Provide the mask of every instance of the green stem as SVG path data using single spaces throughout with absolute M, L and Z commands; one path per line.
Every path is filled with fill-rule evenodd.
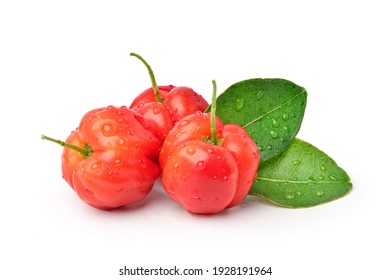
M 85 145 L 84 148 L 79 147 L 53 138 L 49 137 L 45 135 L 41 135 L 41 137 L 43 140 L 47 140 L 60 145 L 67 148 L 74 150 L 80 153 L 80 154 L 83 158 L 87 158 L 91 156 L 93 152 L 90 146 L 89 145 Z
M 216 81 L 214 80 L 212 80 L 213 88 L 212 99 L 210 116 L 210 120 L 211 138 L 211 142 L 216 145 L 218 145 L 218 136 L 216 130 L 216 119 L 215 121 L 216 115 Z
M 152 85 L 154 92 L 155 97 L 157 102 L 162 102 L 163 100 L 160 95 L 159 92 L 155 77 L 150 65 L 139 55 L 135 53 L 130 53 L 130 56 L 133 56 L 137 58 L 143 62 L 143 63 L 146 67 L 149 73 L 150 78 L 152 83 Z

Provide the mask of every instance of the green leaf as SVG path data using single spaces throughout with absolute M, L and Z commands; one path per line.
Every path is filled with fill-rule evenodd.
M 349 177 L 345 171 L 336 164 L 336 162 L 323 152 L 310 144 L 299 139 L 295 139 L 287 150 L 282 154 L 266 162 L 260 164 L 258 171 L 258 175 L 253 184 L 249 194 L 253 195 L 260 196 L 276 204 L 287 207 L 295 208 L 313 206 L 334 200 L 347 194 L 352 188 L 352 184 Z
M 245 80 L 234 84 L 227 89 L 217 98 L 217 109 L 216 114 L 225 124 L 230 123 L 234 123 L 243 126 L 259 148 L 261 158 L 261 162 L 267 160 L 278 154 L 282 153 L 289 145 L 295 137 L 300 128 L 306 105 L 307 93 L 305 89 L 287 80 L 281 79 L 259 79 L 253 79 Z

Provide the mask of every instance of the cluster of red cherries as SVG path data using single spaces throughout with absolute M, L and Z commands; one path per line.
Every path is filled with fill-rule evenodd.
M 144 91 L 135 98 L 129 107 L 125 106 L 119 107 L 110 106 L 91 110 L 83 116 L 78 126 L 68 137 L 65 142 L 42 135 L 42 139 L 58 143 L 64 147 L 62 155 L 62 173 L 65 180 L 83 201 L 97 209 L 110 210 L 138 202 L 146 197 L 152 189 L 156 180 L 162 175 L 162 185 L 169 197 L 178 203 L 190 213 L 199 214 L 214 214 L 235 206 L 241 203 L 248 193 L 256 176 L 260 157 L 258 147 L 243 128 L 236 124 L 225 124 L 215 115 L 216 107 L 216 84 L 213 80 L 213 98 L 211 106 L 204 98 L 189 87 L 157 86 L 151 67 L 142 57 L 135 53 L 129 54 L 140 59 L 147 68 L 152 82 L 152 87 Z

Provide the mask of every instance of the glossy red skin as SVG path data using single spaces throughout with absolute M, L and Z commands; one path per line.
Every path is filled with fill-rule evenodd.
M 200 95 L 196 93 L 193 89 L 186 87 L 176 87 L 171 85 L 169 86 L 158 86 L 160 97 L 164 100 L 161 102 L 157 102 L 154 93 L 153 88 L 149 88 L 136 97 L 129 107 L 144 116 L 153 124 L 151 128 L 158 137 L 163 141 L 176 122 L 180 121 L 184 117 L 193 113 L 206 110 L 209 105 L 207 101 Z M 157 106 L 155 103 L 163 104 L 165 106 Z
M 99 209 L 109 210 L 120 207 L 142 200 L 149 193 L 160 174 L 158 163 L 158 156 L 161 146 L 161 142 L 149 129 L 149 123 L 144 117 L 125 107 L 118 108 L 111 106 L 90 111 L 83 117 L 78 128 L 70 134 L 65 142 L 81 147 L 88 144 L 93 152 L 91 156 L 85 159 L 78 152 L 65 147 L 62 154 L 62 169 L 63 177 L 83 201 L 92 206 Z
M 227 124 L 222 131 L 223 147 L 229 151 L 233 155 L 236 160 L 239 172 L 239 178 L 237 190 L 233 199 L 229 204 L 227 208 L 233 207 L 241 203 L 242 201 L 247 195 L 257 175 L 257 171 L 260 160 L 260 156 L 257 145 L 255 143 L 249 136 L 245 130 L 240 125 Z
M 227 150 L 222 147 L 196 140 L 185 142 L 171 154 L 172 159 L 168 162 L 163 170 L 162 182 L 165 190 L 171 198 L 177 202 L 188 211 L 195 214 L 214 214 L 220 212 L 225 209 L 235 196 L 239 174 L 238 168 L 234 158 Z
M 242 127 L 234 124 L 223 125 L 220 119 L 216 117 L 216 123 L 218 138 L 222 142 L 220 146 L 208 143 L 203 140 L 211 137 L 210 126 L 210 114 L 198 112 L 198 113 L 188 116 L 179 121 L 166 138 L 161 151 L 159 160 L 162 171 L 162 179 L 163 187 L 172 199 L 176 201 L 191 213 L 204 214 L 220 213 L 223 209 L 239 205 L 248 193 L 257 173 L 260 156 L 257 146 Z
M 160 102 L 151 102 L 147 103 L 142 103 L 132 109 L 146 118 L 150 123 L 150 130 L 153 131 L 156 136 L 160 139 L 161 143 L 163 142 L 165 138 L 173 127 L 174 125 L 174 121 L 172 115 L 167 107 L 164 103 Z
M 151 102 L 156 102 L 156 98 L 152 87 L 147 89 L 138 95 L 133 101 L 130 106 L 131 109 L 139 105 L 139 104 L 143 104 Z M 168 86 L 158 86 L 160 97 L 164 99 L 168 94 L 175 86 L 171 85 L 166 85 Z
M 186 87 L 175 87 L 166 95 L 164 99 L 164 103 L 169 109 L 173 117 L 175 123 L 179 121 L 184 117 L 199 111 L 203 112 L 207 109 L 209 105 L 207 101 L 200 95 L 196 93 L 193 89 Z

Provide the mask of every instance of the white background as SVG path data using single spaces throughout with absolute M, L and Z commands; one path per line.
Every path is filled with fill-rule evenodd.
M 389 279 L 389 171 L 389 81 L 390 75 L 389 10 L 385 1 L 158 1 L 2 1 L 0 5 L 1 190 L 0 279 L 150 279 L 142 277 L 119 276 L 119 269 L 125 266 L 151 268 L 160 267 L 201 268 L 210 270 L 208 276 L 196 277 L 175 276 L 160 279 L 349 279 L 356 277 L 370 279 Z M 336 201 L 308 209 L 287 209 L 275 206 L 258 198 L 248 198 L 242 205 L 216 216 L 198 216 L 187 213 L 166 196 L 159 181 L 145 201 L 116 211 L 107 212 L 94 209 L 81 202 L 61 178 L 60 161 L 61 147 L 40 140 L 42 133 L 64 140 L 86 112 L 94 108 L 110 105 L 129 105 L 134 97 L 151 85 L 146 70 L 138 59 L 129 56 L 129 52 L 138 52 L 152 65 L 158 83 L 190 86 L 209 100 L 211 96 L 211 79 L 216 79 L 220 92 L 239 80 L 258 77 L 288 79 L 306 88 L 309 95 L 304 121 L 298 136 L 323 150 L 348 172 L 353 181 L 353 192 Z M 213 266 L 272 266 L 273 274 L 269 277 L 233 277 L 211 276 Z

